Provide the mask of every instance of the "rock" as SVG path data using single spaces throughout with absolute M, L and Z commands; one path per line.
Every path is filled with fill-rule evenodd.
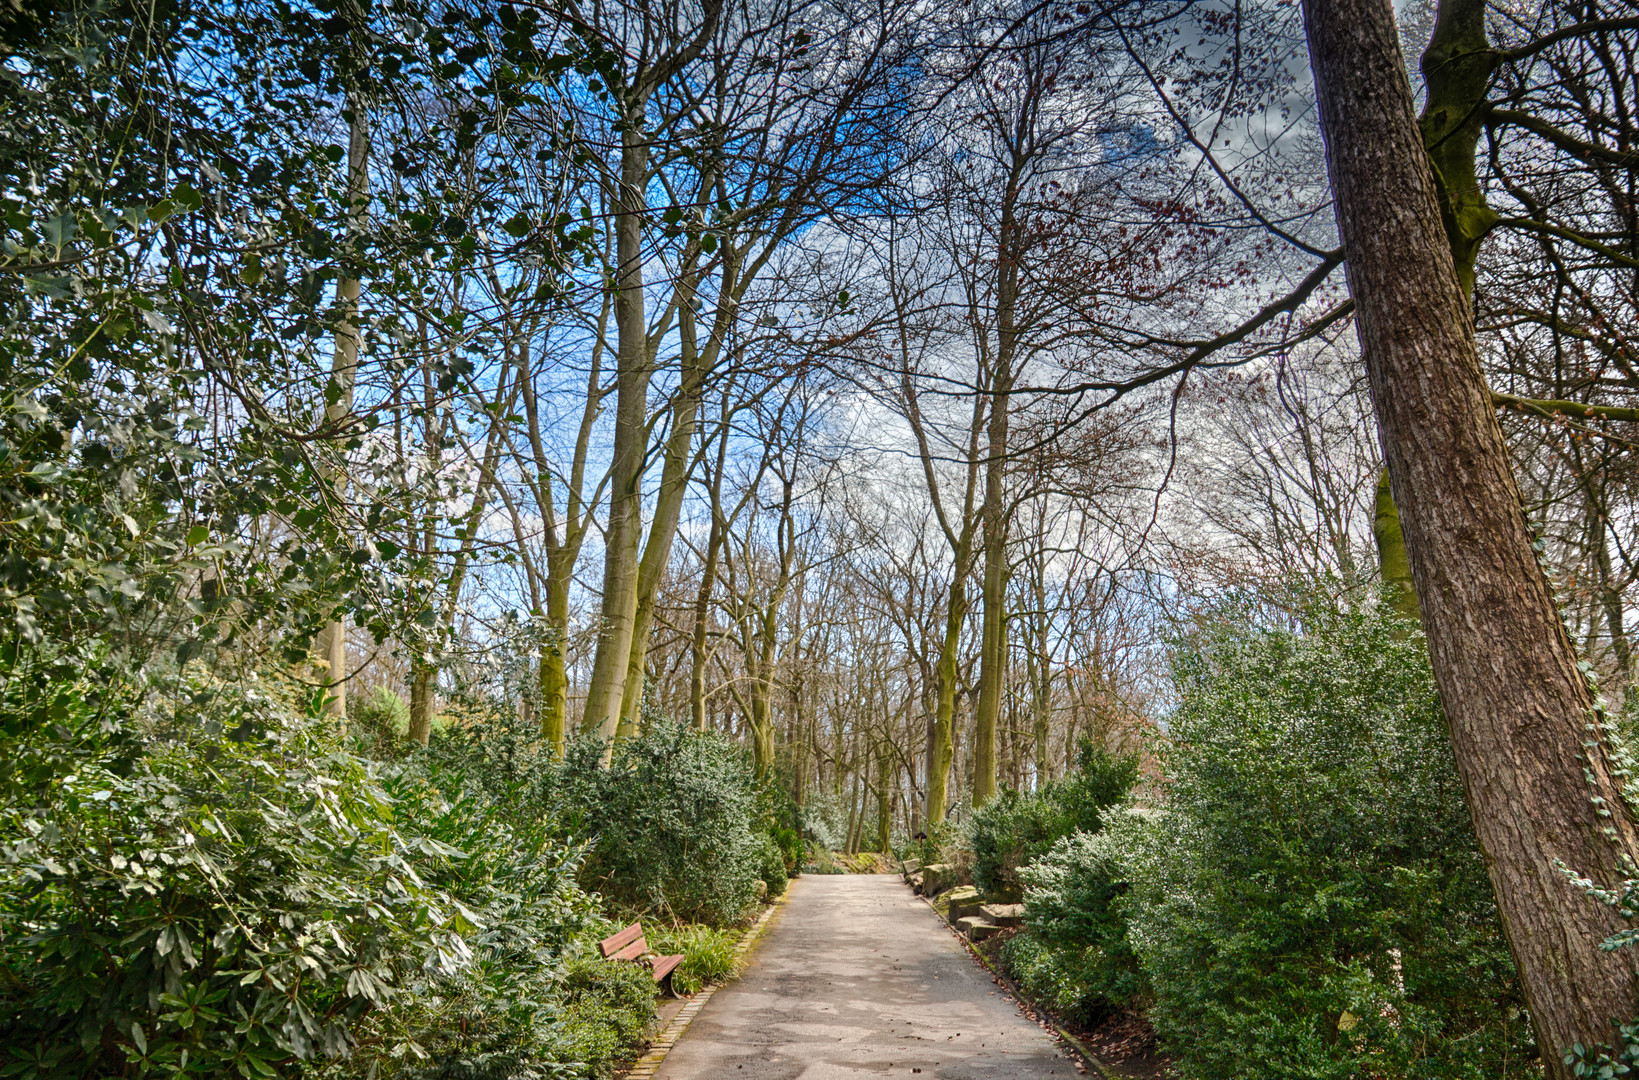
M 940 862 L 923 867 L 921 872 L 924 882 L 924 890 L 930 897 L 959 884 L 960 877 L 954 867 Z
M 910 875 L 907 879 L 908 884 L 910 884 L 914 892 L 919 894 L 923 892 L 924 881 L 922 874 L 916 873 Z
M 968 916 L 957 921 L 956 925 L 960 932 L 975 942 L 982 941 L 994 936 L 1002 930 L 1000 926 L 981 916 Z
M 948 919 L 953 923 L 965 917 L 977 915 L 983 902 L 977 889 L 972 886 L 961 886 L 948 890 L 944 895 L 948 904 Z
M 902 861 L 902 872 L 908 878 L 922 868 L 919 860 L 913 859 L 907 859 Z
M 1012 928 L 1022 926 L 1024 910 L 1024 904 L 986 904 L 979 907 L 980 914 L 1001 928 Z

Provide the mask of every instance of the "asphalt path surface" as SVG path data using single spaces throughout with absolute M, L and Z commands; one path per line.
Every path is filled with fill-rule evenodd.
M 1081 1070 L 1043 1029 L 1023 1016 L 1014 1002 L 968 954 L 930 908 L 895 875 L 809 876 L 792 881 L 789 899 L 770 924 L 739 981 L 716 991 L 656 1072 L 657 1080 L 832 1080 L 920 1075 L 928 1080 L 1030 1080 L 1077 1077 Z

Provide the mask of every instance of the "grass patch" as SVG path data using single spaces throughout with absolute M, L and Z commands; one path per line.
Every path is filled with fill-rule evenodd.
M 735 951 L 743 932 L 736 930 L 721 930 L 699 924 L 684 924 L 676 927 L 654 929 L 649 936 L 650 947 L 656 952 L 665 955 L 681 953 L 685 958 L 673 974 L 673 989 L 680 995 L 692 995 L 706 984 L 725 981 L 736 973 Z

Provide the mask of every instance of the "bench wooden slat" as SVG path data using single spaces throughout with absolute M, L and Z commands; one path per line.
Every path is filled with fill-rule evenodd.
M 640 922 L 635 922 L 624 929 L 600 942 L 600 949 L 604 958 L 610 958 L 621 951 L 635 939 L 643 937 L 643 930 Z
M 632 941 L 619 951 L 613 954 L 609 959 L 623 961 L 634 961 L 640 958 L 649 951 L 645 937 L 639 936 L 636 940 Z
M 683 954 L 659 956 L 651 954 L 640 922 L 636 922 L 600 942 L 600 950 L 605 958 L 612 961 L 646 962 L 650 967 L 653 981 L 665 987 L 666 991 L 675 995 L 671 988 L 670 976 L 685 958 Z

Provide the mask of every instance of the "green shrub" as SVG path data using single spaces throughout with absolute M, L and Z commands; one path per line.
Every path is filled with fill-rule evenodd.
M 723 930 L 697 924 L 686 924 L 678 927 L 655 929 L 648 935 L 651 948 L 659 954 L 681 954 L 685 957 L 673 974 L 673 989 L 680 994 L 693 994 L 707 983 L 720 982 L 729 978 L 735 973 L 735 951 L 742 935 L 738 930 Z
M 642 1033 L 631 994 L 584 990 L 575 982 L 572 959 L 608 930 L 576 880 L 581 851 L 554 838 L 547 818 L 521 826 L 502 812 L 504 801 L 476 795 L 456 776 L 421 760 L 387 771 L 338 750 L 328 720 L 300 715 L 253 681 L 154 686 L 135 706 L 99 700 L 91 688 L 51 684 L 43 691 L 16 677 L 0 685 L 0 716 L 10 768 L 0 776 L 0 1072 L 27 1077 L 132 1076 L 183 1069 L 192 1075 L 293 1076 L 309 1071 L 341 1076 L 595 1075 L 630 1050 Z
M 386 686 L 378 686 L 358 699 L 349 703 L 348 734 L 357 753 L 379 760 L 390 759 L 402 755 L 409 722 L 409 707 L 400 694 Z
M 564 763 L 552 774 L 550 795 L 568 835 L 586 838 L 592 845 L 581 881 L 616 903 L 643 912 L 724 927 L 741 921 L 755 904 L 766 848 L 752 828 L 758 800 L 752 765 L 744 748 L 719 735 L 694 731 L 682 725 L 655 723 L 640 737 L 617 745 L 609 768 L 600 765 L 600 747 L 589 740 L 573 745 Z
M 1301 635 L 1229 621 L 1207 626 L 1177 648 L 1174 671 L 1182 702 L 1169 719 L 1168 806 L 1125 847 L 1129 933 L 1155 989 L 1151 1018 L 1185 1078 L 1257 1077 L 1344 1080 L 1361 1077 L 1467 1078 L 1534 1075 L 1519 992 L 1452 758 L 1421 637 L 1397 637 L 1400 625 L 1372 611 L 1316 612 Z
M 419 869 L 460 854 L 395 822 L 389 796 L 367 764 L 331 750 L 260 688 L 246 682 L 231 689 L 198 686 L 146 702 L 143 720 L 92 707 L 85 687 L 56 690 L 52 726 L 9 733 L 8 756 L 34 766 L 11 774 L 3 803 L 0 898 L 0 1042 L 9 1052 L 4 1071 L 29 1076 L 115 1075 L 180 1066 L 213 1074 L 271 1075 L 293 1061 L 349 1055 L 362 1017 L 393 1008 L 410 976 L 452 977 L 470 961 L 469 935 L 477 930 L 474 914 L 454 897 L 428 884 Z M 8 719 L 27 711 L 24 702 L 5 701 Z
M 1022 897 L 1021 868 L 1047 851 L 1057 840 L 1078 831 L 1093 833 L 1101 829 L 1103 812 L 1123 799 L 1137 780 L 1137 757 L 1112 755 L 1084 739 L 1079 748 L 1077 770 L 1035 793 L 1005 792 L 974 812 L 969 825 L 967 845 L 972 854 L 974 883 L 986 894 L 1014 902 Z
M 417 1074 L 446 1077 L 513 1077 L 537 1074 L 601 1076 L 634 1049 L 644 1030 L 628 1014 L 639 1011 L 645 1023 L 652 1007 L 653 980 L 632 981 L 625 972 L 587 973 L 594 942 L 611 931 L 576 880 L 584 850 L 553 839 L 551 819 L 526 817 L 508 812 L 522 793 L 515 790 L 481 792 L 431 758 L 420 757 L 385 784 L 396 801 L 395 811 L 414 824 L 420 836 L 462 852 L 464 857 L 428 864 L 422 871 L 425 881 L 458 897 L 476 913 L 477 931 L 466 938 L 473 959 L 451 978 L 413 977 L 397 1009 L 372 1015 L 368 1026 L 373 1043 L 390 1054 L 408 1051 L 426 1064 Z M 373 1059 L 352 1064 L 390 1076 L 405 1066 Z M 631 984 L 644 992 L 632 1003 Z
M 580 1064 L 583 1075 L 601 1078 L 614 1075 L 614 1065 L 631 1056 L 641 1043 L 654 1017 L 654 1002 L 657 991 L 650 972 L 644 965 L 608 961 L 596 956 L 586 956 L 571 963 L 565 972 L 562 987 L 563 1003 L 557 1015 L 551 1048 L 554 1060 Z
M 783 860 L 785 872 L 788 878 L 796 876 L 800 873 L 804 857 L 804 847 L 801 835 L 795 828 L 774 827 L 771 832 Z
M 1127 889 L 1118 839 L 1108 834 L 1078 832 L 1059 840 L 1044 856 L 1023 868 L 1025 929 L 1004 946 L 1004 960 L 1029 992 L 1065 1017 L 1086 1024 L 1108 1009 L 1132 1004 L 1147 986 L 1139 961 L 1128 938 L 1124 899 Z
M 772 898 L 783 894 L 788 884 L 788 874 L 785 854 L 775 836 L 762 832 L 759 836 L 759 852 L 758 877 L 767 884 L 767 895 Z

